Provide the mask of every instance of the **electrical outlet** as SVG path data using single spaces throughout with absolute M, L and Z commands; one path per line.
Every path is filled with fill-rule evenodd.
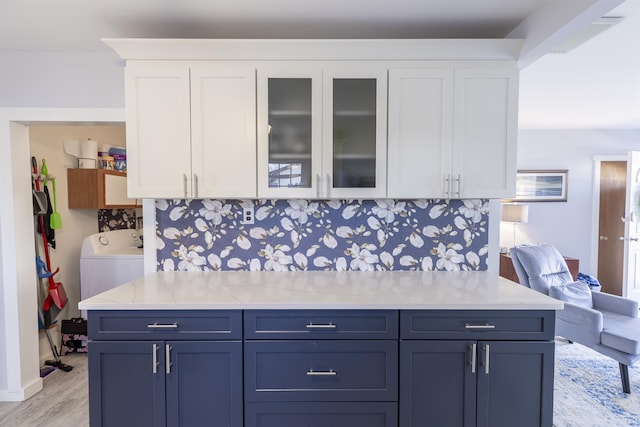
M 241 223 L 244 224 L 254 224 L 254 208 L 252 207 L 247 207 L 243 208 L 243 215 Z

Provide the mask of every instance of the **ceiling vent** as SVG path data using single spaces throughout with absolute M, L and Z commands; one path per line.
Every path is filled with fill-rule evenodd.
M 554 49 L 549 52 L 555 54 L 565 54 L 610 28 L 624 20 L 624 17 L 602 17 L 577 34 L 565 41 Z

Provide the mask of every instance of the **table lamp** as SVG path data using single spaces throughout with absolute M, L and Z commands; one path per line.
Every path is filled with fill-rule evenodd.
M 509 222 L 513 222 L 513 246 L 517 246 L 517 227 L 519 223 L 528 223 L 528 210 L 529 206 L 524 204 L 511 203 L 513 204 L 503 204 L 502 221 Z

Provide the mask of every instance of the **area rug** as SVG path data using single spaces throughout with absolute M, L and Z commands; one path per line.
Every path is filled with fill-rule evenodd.
M 625 394 L 622 390 L 618 364 L 617 362 L 579 344 L 569 344 L 563 341 L 556 340 L 556 349 L 554 396 L 554 427 L 613 427 L 640 426 L 640 364 L 629 368 L 631 394 Z

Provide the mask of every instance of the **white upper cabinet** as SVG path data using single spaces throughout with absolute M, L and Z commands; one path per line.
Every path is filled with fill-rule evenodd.
M 128 191 L 129 197 L 156 198 L 256 197 L 255 90 L 255 68 L 182 62 L 132 61 L 127 64 L 125 81 L 127 110 Z
M 257 194 L 256 169 L 256 81 L 255 68 L 213 65 L 212 64 L 191 66 L 191 132 L 193 191 L 194 197 L 239 198 L 255 198 Z
M 179 198 L 186 197 L 187 178 L 190 179 L 191 161 L 190 136 L 190 114 L 189 67 L 181 63 L 155 62 L 127 62 L 125 80 L 128 195 L 131 198 Z
M 389 74 L 389 172 L 388 198 L 499 198 L 513 196 L 515 192 L 517 117 L 517 71 L 514 66 L 494 67 L 482 68 L 451 67 L 447 68 L 392 69 Z
M 258 196 L 280 198 L 317 198 L 386 197 L 386 70 L 358 69 L 349 68 L 331 69 L 310 66 L 306 68 L 291 65 L 277 68 L 262 67 L 258 72 Z
M 457 69 L 455 75 L 452 192 L 452 198 L 502 198 L 515 196 L 517 135 L 518 77 L 516 66 L 505 69 Z

